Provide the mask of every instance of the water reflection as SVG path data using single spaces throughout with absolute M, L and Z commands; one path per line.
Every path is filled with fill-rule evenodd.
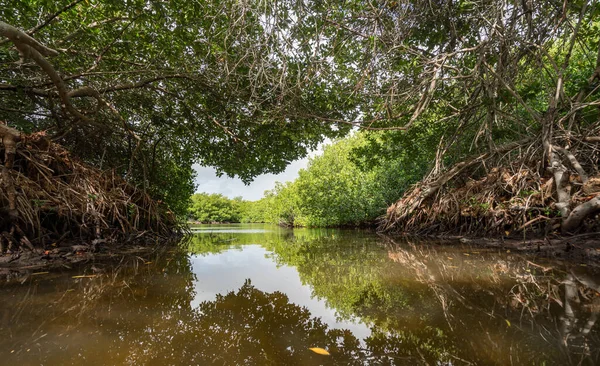
M 328 307 L 325 301 L 316 298 L 312 295 L 310 287 L 303 284 L 296 269 L 286 265 L 276 265 L 272 259 L 273 253 L 258 245 L 245 245 L 243 250 L 235 249 L 224 250 L 218 255 L 192 255 L 190 261 L 196 278 L 194 282 L 195 296 L 191 307 L 196 307 L 200 302 L 213 300 L 220 294 L 236 290 L 249 278 L 254 286 L 267 293 L 282 292 L 294 303 L 300 304 L 308 310 L 313 317 L 318 317 L 332 328 L 345 329 L 349 330 L 359 339 L 365 339 L 370 333 L 370 329 L 365 325 L 350 319 L 340 319 L 334 308 Z
M 434 295 L 447 323 L 454 336 L 469 341 L 473 354 L 487 356 L 489 360 L 479 359 L 486 363 L 495 360 L 501 364 L 516 363 L 538 364 L 542 362 L 560 364 L 598 364 L 600 349 L 597 329 L 592 332 L 600 307 L 600 288 L 596 279 L 581 267 L 549 262 L 539 264 L 519 255 L 504 255 L 494 251 L 478 251 L 467 248 L 455 248 L 440 255 L 439 247 L 407 243 L 398 244 L 387 238 L 388 255 L 393 261 L 400 264 L 416 282 L 426 285 Z M 473 332 L 473 325 L 478 323 L 481 331 L 486 332 Z M 496 335 L 491 334 L 490 330 L 496 328 Z
M 349 365 L 478 364 L 598 364 L 600 346 L 597 319 L 600 308 L 600 278 L 586 267 L 534 260 L 503 251 L 396 241 L 359 231 L 317 230 L 292 230 L 252 226 L 248 232 L 241 226 L 234 232 L 209 230 L 196 235 L 189 243 L 189 253 L 172 252 L 159 259 L 139 261 L 113 268 L 107 265 L 101 277 L 73 280 L 73 272 L 28 277 L 23 284 L 14 281 L 1 288 L 0 307 L 0 358 L 8 364 L 139 364 L 296 365 L 331 364 Z M 328 349 L 332 356 L 320 356 L 307 349 L 315 346 Z

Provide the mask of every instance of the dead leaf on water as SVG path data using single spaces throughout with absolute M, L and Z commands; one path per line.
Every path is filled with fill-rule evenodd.
M 466 253 L 462 253 L 466 256 L 470 256 L 470 254 Z
M 326 350 L 322 348 L 317 347 L 309 348 L 309 350 L 313 351 L 315 353 L 322 355 L 330 355 L 330 353 Z

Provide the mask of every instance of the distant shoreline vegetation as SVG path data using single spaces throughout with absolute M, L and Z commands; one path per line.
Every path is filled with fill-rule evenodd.
M 221 194 L 196 193 L 192 196 L 188 216 L 189 222 L 206 223 L 268 223 L 291 227 L 322 227 L 375 226 L 376 220 L 384 214 L 387 207 L 401 197 L 404 189 L 419 179 L 423 173 L 427 163 L 415 164 L 414 156 L 407 160 L 403 155 L 391 158 L 377 154 L 375 147 L 381 142 L 382 133 L 362 132 L 337 141 L 330 145 L 326 146 L 322 155 L 310 159 L 308 167 L 299 171 L 299 177 L 292 182 L 281 183 L 277 182 L 274 189 L 265 191 L 263 198 L 257 201 L 247 201 L 239 197 L 231 199 Z

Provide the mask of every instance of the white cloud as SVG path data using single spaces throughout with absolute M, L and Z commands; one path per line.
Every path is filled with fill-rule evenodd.
M 245 185 L 239 178 L 229 178 L 225 176 L 217 177 L 215 168 L 209 167 L 205 167 L 198 165 L 193 166 L 197 173 L 196 181 L 197 187 L 196 192 L 215 193 L 219 193 L 231 198 L 241 196 L 246 200 L 258 200 L 263 197 L 264 190 L 274 189 L 276 181 L 283 182 L 292 181 L 297 178 L 299 169 L 307 168 L 309 157 L 293 162 L 287 167 L 285 171 L 279 174 L 266 174 L 256 177 L 250 185 Z M 322 153 L 324 144 L 332 142 L 328 139 L 316 149 L 308 155 L 313 157 Z
M 250 185 L 245 185 L 239 178 L 217 177 L 215 168 L 209 167 L 203 167 L 198 165 L 194 165 L 197 175 L 196 179 L 197 187 L 196 192 L 219 193 L 231 198 L 238 196 L 242 196 L 245 200 L 257 200 L 263 197 L 264 191 L 274 188 L 276 181 L 284 182 L 289 181 L 293 181 L 298 175 L 299 170 L 306 167 L 309 159 L 304 159 L 290 163 L 284 172 L 277 174 L 266 174 L 256 177 Z

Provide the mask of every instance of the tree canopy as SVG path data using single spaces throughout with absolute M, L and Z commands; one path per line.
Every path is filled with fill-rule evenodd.
M 44 130 L 52 138 L 64 144 L 90 163 L 113 168 L 141 186 L 156 190 L 165 198 L 174 195 L 180 199 L 180 190 L 189 195 L 193 161 L 217 167 L 219 172 L 239 176 L 246 181 L 261 173 L 282 171 L 289 162 L 303 156 L 326 136 L 335 137 L 345 133 L 349 127 L 317 121 L 307 116 L 347 104 L 333 91 L 337 78 L 328 77 L 333 70 L 333 64 L 309 61 L 322 59 L 322 50 L 306 40 L 304 47 L 288 44 L 290 37 L 311 30 L 311 23 L 286 21 L 288 9 L 268 4 L 213 1 L 191 3 L 186 1 L 85 1 L 61 2 L 40 0 L 34 2 L 6 1 L 1 8 L 0 87 L 3 102 L 0 111 L 0 119 L 25 132 Z M 343 108 L 333 114 L 343 118 Z
M 191 193 L 192 162 L 216 166 L 219 173 L 237 175 L 247 182 L 260 173 L 282 171 L 288 162 L 303 156 L 326 137 L 342 137 L 353 127 L 386 131 L 421 131 L 427 156 L 433 155 L 422 187 L 407 193 L 406 200 L 392 211 L 391 224 L 405 222 L 417 208 L 459 174 L 514 164 L 527 166 L 541 176 L 551 176 L 564 231 L 571 231 L 600 206 L 597 196 L 579 211 L 567 180 L 572 173 L 584 183 L 597 172 L 598 112 L 600 68 L 600 41 L 598 37 L 600 7 L 596 2 L 543 0 L 519 2 L 501 1 L 285 1 L 275 2 L 199 1 L 83 1 L 61 2 L 38 0 L 30 2 L 4 1 L 0 10 L 0 93 L 2 100 L 0 119 L 23 131 L 43 131 L 90 163 L 111 169 L 183 211 L 185 193 Z M 404 153 L 408 135 L 392 132 L 373 146 L 389 155 Z

